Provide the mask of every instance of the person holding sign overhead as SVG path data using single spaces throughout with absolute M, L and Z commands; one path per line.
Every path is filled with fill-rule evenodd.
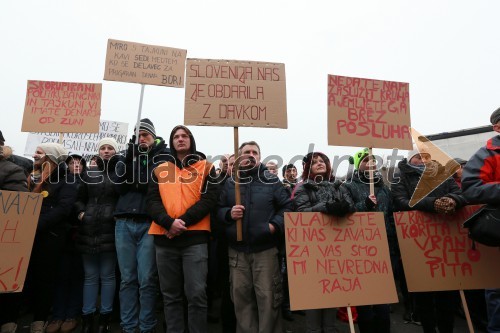
M 426 150 L 420 150 L 416 148 L 408 152 L 408 157 L 398 163 L 399 174 L 395 174 L 395 178 L 400 180 L 391 186 L 394 207 L 395 211 L 419 210 L 425 212 L 441 214 L 448 214 L 454 212 L 466 204 L 459 187 L 451 177 L 447 179 L 414 205 L 410 207 L 410 201 L 418 186 L 431 186 L 429 182 L 419 182 L 426 172 L 444 169 L 438 162 L 432 160 L 431 154 Z M 437 291 L 435 292 L 419 292 L 411 293 L 415 298 L 417 315 L 419 313 L 424 332 L 435 332 L 436 326 L 440 333 L 453 333 L 454 319 L 459 300 L 457 291 Z M 429 179 L 433 186 L 438 184 L 432 183 L 432 179 Z
M 349 193 L 345 188 L 340 181 L 335 181 L 332 170 L 329 158 L 324 154 L 320 152 L 311 152 L 306 155 L 303 160 L 303 165 L 302 182 L 295 187 L 294 204 L 296 211 L 301 212 L 319 212 L 339 216 L 343 216 L 354 211 L 354 203 Z M 331 333 L 336 332 L 335 317 L 336 319 L 335 308 L 326 309 L 306 310 L 306 324 L 308 333 L 318 332 Z
M 349 163 L 354 164 L 355 170 L 350 179 L 346 180 L 345 186 L 354 200 L 356 212 L 370 212 L 374 211 L 384 213 L 385 224 L 389 246 L 389 251 L 393 268 L 399 257 L 399 251 L 396 232 L 393 218 L 393 214 L 391 195 L 389 188 L 384 184 L 381 174 L 376 171 L 376 161 L 374 157 L 369 158 L 369 148 L 365 148 L 355 153 L 350 159 Z M 378 305 L 357 306 L 358 318 L 358 326 L 361 333 L 390 333 L 390 306 L 387 304 L 376 304 Z M 370 194 L 370 183 L 374 183 L 374 194 Z M 373 179 L 370 179 L 369 170 L 373 170 Z
M 259 145 L 253 140 L 240 145 L 239 150 L 239 169 L 233 170 L 233 174 L 238 171 L 240 182 L 241 204 L 236 204 L 235 177 L 228 179 L 224 185 L 220 198 L 217 216 L 218 220 L 225 228 L 229 247 L 228 252 L 229 260 L 231 296 L 234 302 L 238 333 L 255 333 L 259 332 L 274 333 L 282 333 L 281 306 L 282 297 L 281 276 L 278 255 L 278 246 L 284 232 L 284 213 L 290 211 L 292 206 L 288 194 L 278 178 L 267 171 L 266 167 L 261 162 L 261 153 Z M 243 241 L 237 241 L 236 221 L 242 219 L 242 227 Z

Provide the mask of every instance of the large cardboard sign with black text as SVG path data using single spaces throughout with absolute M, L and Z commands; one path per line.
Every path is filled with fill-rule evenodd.
M 329 75 L 328 80 L 328 145 L 386 148 L 390 149 L 397 148 L 411 151 L 412 145 L 410 130 L 410 123 L 409 84 L 407 83 Z
M 101 139 L 108 137 L 114 138 L 118 144 L 118 153 L 126 149 L 128 130 L 128 123 L 114 121 L 102 120 L 101 119 L 98 133 L 64 133 L 63 136 L 62 145 L 67 149 L 70 154 L 79 154 L 88 162 L 91 158 L 91 157 L 97 154 L 99 149 L 98 144 Z M 40 132 L 29 132 L 25 148 L 24 155 L 31 157 L 34 153 L 39 144 L 52 142 L 57 143 L 61 142 L 59 133 L 48 132 L 44 133 Z
M 449 215 L 428 213 L 418 211 L 396 212 L 394 216 L 407 284 L 409 291 L 418 292 L 429 291 L 479 289 L 500 287 L 500 248 L 489 247 L 476 243 L 474 250 L 472 243 L 467 234 L 467 230 L 462 227 L 463 222 L 480 206 L 466 206 L 454 214 Z
M 343 306 L 394 303 L 398 301 L 391 264 L 383 213 L 375 212 L 357 213 L 341 218 L 319 213 L 285 213 L 285 232 L 288 276 L 290 295 L 291 310 L 329 308 Z
M 181 88 L 184 87 L 184 80 L 185 66 L 187 51 L 182 49 L 136 43 L 110 39 L 109 38 L 107 48 L 104 80 L 128 82 Z
M 99 131 L 99 122 L 101 111 L 102 84 L 90 83 L 57 82 L 47 81 L 33 81 L 29 80 L 27 86 L 27 91 L 22 126 L 22 132 L 51 132 L 68 133 L 72 132 L 81 133 L 94 133 Z
M 11 292 L 19 292 L 23 290 L 24 283 L 28 267 L 42 202 L 42 194 L 26 192 L 20 192 L 4 191 L 0 190 L 0 293 Z
M 275 63 L 228 60 L 187 59 L 185 103 L 185 112 L 184 125 L 198 125 L 244 127 L 262 127 L 287 128 L 286 90 L 285 71 L 285 64 Z

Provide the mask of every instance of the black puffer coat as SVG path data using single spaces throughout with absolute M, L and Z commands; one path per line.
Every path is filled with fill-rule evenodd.
M 121 175 L 118 181 L 120 183 L 119 190 L 121 194 L 114 213 L 115 217 L 139 217 L 150 218 L 147 212 L 146 201 L 148 188 L 148 184 L 152 179 L 153 170 L 160 164 L 167 161 L 167 159 L 170 155 L 170 151 L 162 138 L 157 137 L 151 149 L 146 153 L 137 153 L 137 145 L 129 144 L 129 148 L 122 160 L 123 163 L 119 163 L 118 174 Z M 137 157 L 134 164 L 134 155 Z
M 25 173 L 23 169 L 17 165 L 7 160 L 0 156 L 0 190 L 13 191 L 27 191 L 27 178 Z
M 328 213 L 326 206 L 326 203 L 330 201 L 346 201 L 349 205 L 349 212 L 355 212 L 354 203 L 350 195 L 340 181 L 323 181 L 318 183 L 308 180 L 297 185 L 294 197 L 294 207 L 296 211 L 303 212 L 317 212 Z
M 456 203 L 456 209 L 460 208 L 466 204 L 466 201 L 462 195 L 460 189 L 454 180 L 450 177 L 446 181 L 439 185 L 436 183 L 437 188 L 436 188 L 413 207 L 408 206 L 414 192 L 421 177 L 421 173 L 416 169 L 412 167 L 408 164 L 407 159 L 403 159 L 398 165 L 399 173 L 395 174 L 395 182 L 391 187 L 394 209 L 396 211 L 401 211 L 418 210 L 420 211 L 436 213 L 434 206 L 435 200 L 442 197 L 448 197 L 454 199 Z M 432 184 L 432 179 L 429 180 Z
M 61 163 L 58 167 L 50 176 L 48 181 L 43 184 L 41 191 L 44 195 L 37 227 L 37 233 L 51 233 L 54 235 L 60 235 L 65 237 L 70 228 L 69 219 L 70 214 L 77 196 L 77 184 L 72 174 L 68 173 L 65 163 Z
M 76 241 L 76 248 L 79 252 L 87 254 L 94 254 L 115 251 L 115 223 L 113 213 L 119 197 L 116 172 L 115 168 L 118 155 L 109 161 L 109 164 L 98 160 L 98 167 L 90 168 L 87 173 L 82 176 L 82 183 L 79 190 L 78 199 L 75 205 L 77 214 L 84 212 L 82 220 L 79 224 Z
M 366 199 L 370 194 L 370 187 L 369 180 L 365 178 L 363 174 L 360 175 L 358 171 L 355 171 L 350 179 L 349 179 L 343 184 L 349 192 L 353 199 L 355 204 L 355 208 L 357 212 L 367 212 L 371 211 L 378 212 L 382 212 L 384 216 L 386 230 L 389 246 L 391 256 L 399 256 L 399 250 L 396 231 L 393 216 L 393 207 L 391 193 L 388 187 L 384 183 L 381 177 L 376 174 L 374 184 L 374 193 L 377 200 L 377 205 L 370 209 L 366 205 Z

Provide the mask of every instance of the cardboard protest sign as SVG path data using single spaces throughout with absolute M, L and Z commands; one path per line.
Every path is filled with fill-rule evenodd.
M 285 232 L 288 276 L 290 295 L 291 310 L 329 308 L 343 306 L 394 303 L 398 301 L 390 259 L 383 213 L 377 212 L 357 213 L 341 218 L 319 213 L 297 213 L 285 213 Z
M 489 247 L 476 243 L 476 249 L 472 249 L 472 243 L 467 234 L 467 230 L 462 228 L 463 222 L 480 206 L 466 206 L 454 214 L 449 215 L 426 213 L 418 211 L 396 212 L 394 216 L 408 289 L 413 292 L 470 289 L 496 288 L 500 287 L 500 264 L 500 249 Z
M 185 66 L 187 50 L 145 44 L 109 39 L 108 41 L 105 67 L 104 80 L 128 82 L 173 87 L 184 87 L 184 80 Z
M 388 148 L 389 149 L 396 148 L 408 150 L 412 150 L 412 145 L 410 133 L 410 123 L 409 84 L 405 83 L 329 75 L 328 80 L 328 144 L 331 145 Z
M 93 133 L 98 132 L 101 109 L 102 84 L 41 81 L 33 81 L 29 80 L 27 86 L 27 90 L 25 106 L 22 125 L 22 132 L 38 131 L 66 133 L 70 132 L 87 133 Z
M 264 127 L 287 128 L 285 64 L 229 60 L 187 59 L 185 105 L 185 113 L 184 124 L 189 125 L 198 125 L 242 127 Z
M 18 292 L 22 291 L 30 258 L 42 202 L 42 195 L 37 193 L 4 191 L 0 190 L 0 293 L 11 292 Z
M 69 153 L 73 153 L 81 155 L 87 162 L 94 155 L 98 154 L 98 144 L 100 140 L 106 137 L 113 137 L 117 141 L 119 151 L 126 150 L 128 127 L 128 123 L 105 120 L 100 120 L 99 133 L 65 133 L 63 136 L 62 145 L 67 149 Z M 37 132 L 29 132 L 27 140 L 24 155 L 31 157 L 35 151 L 37 146 L 43 143 L 52 142 L 59 143 L 60 137 L 59 133 L 53 133 L 49 132 L 45 133 Z

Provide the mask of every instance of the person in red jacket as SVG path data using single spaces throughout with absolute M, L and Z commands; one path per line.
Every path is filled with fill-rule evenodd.
M 488 204 L 498 206 L 500 202 L 500 134 L 486 141 L 486 145 L 478 150 L 470 159 L 463 170 L 462 181 L 463 194 L 470 204 L 479 203 Z M 488 332 L 495 333 L 500 332 L 500 289 L 487 289 L 486 296 L 488 315 Z M 490 120 L 494 131 L 500 133 L 500 107 L 491 114 Z

